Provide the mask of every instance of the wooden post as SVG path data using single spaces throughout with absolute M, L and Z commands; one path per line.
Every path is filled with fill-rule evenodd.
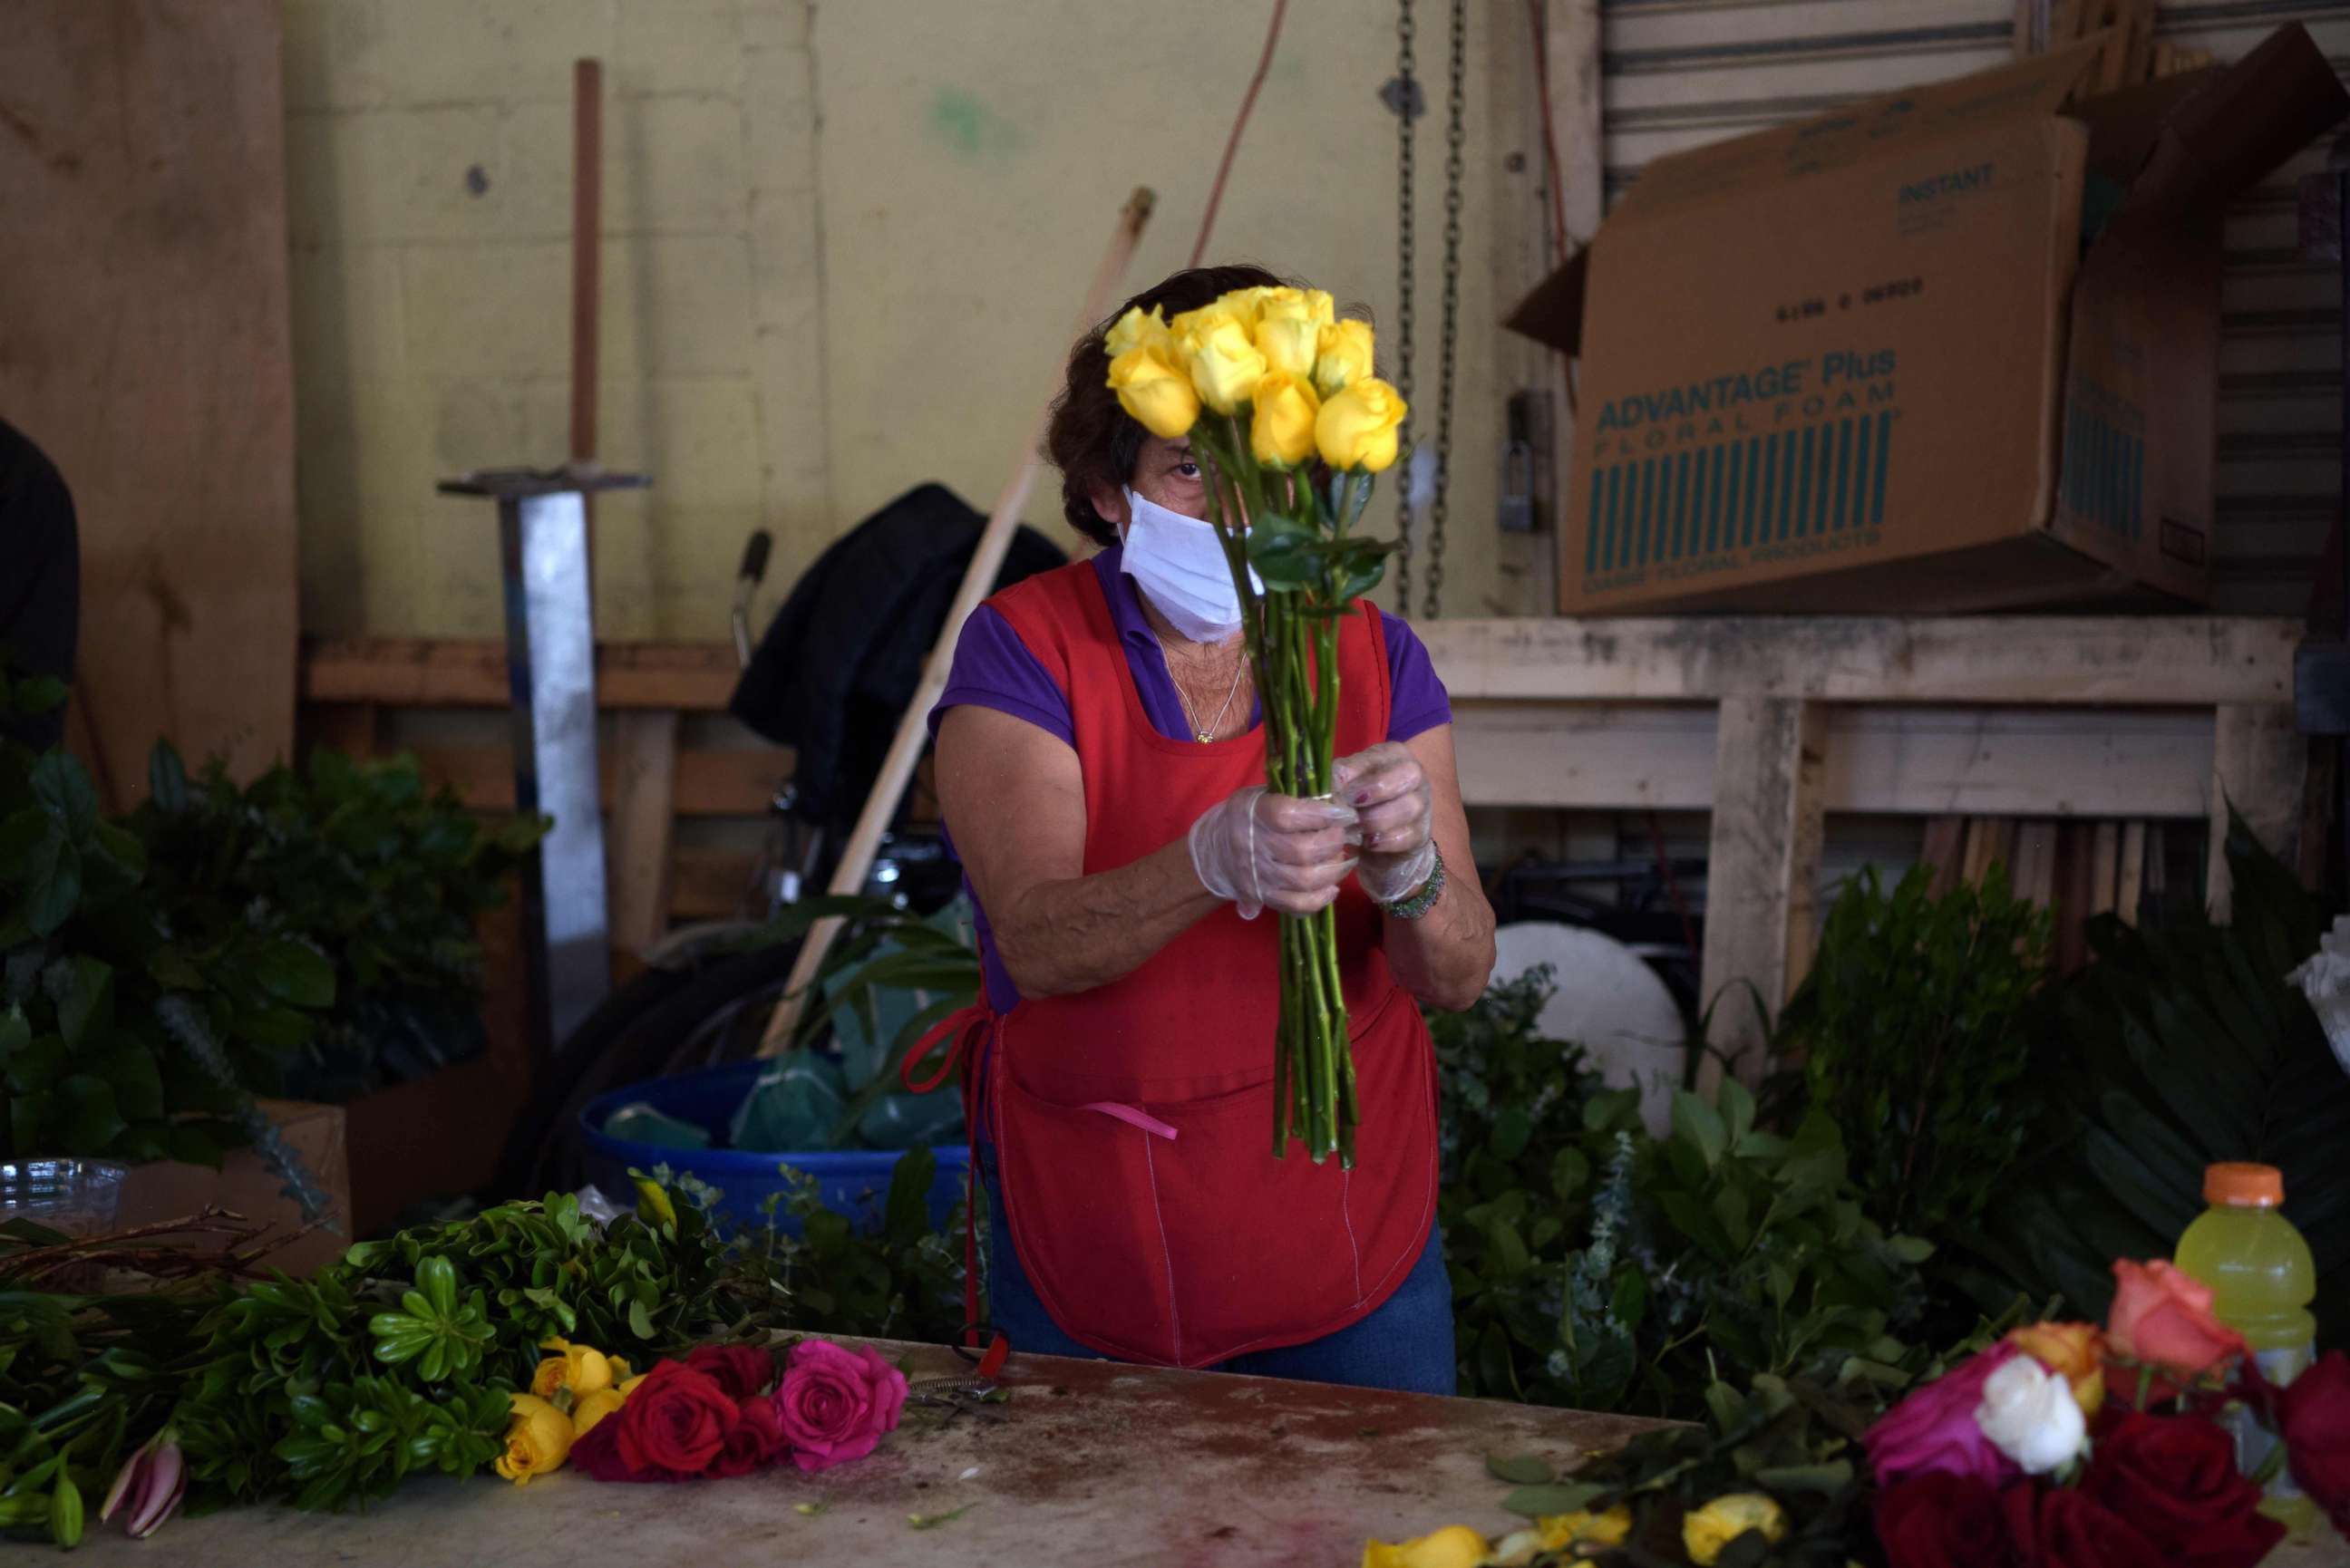
M 660 939 L 667 928 L 676 787 L 676 765 L 681 717 L 676 710 L 637 710 L 613 715 L 614 746 L 613 784 L 608 830 L 608 847 L 610 865 L 609 939 L 616 950 L 636 956 Z
M 1720 704 L 1700 995 L 1711 1012 L 1708 1038 L 1713 1049 L 1700 1069 L 1699 1090 L 1710 1094 L 1720 1079 L 1722 1055 L 1733 1060 L 1741 1081 L 1756 1085 L 1766 1071 L 1767 1027 L 1807 971 L 1815 940 L 1816 885 L 1821 849 L 1825 709 L 1803 699 L 1731 696 Z
M 2291 703 L 2221 704 L 2216 710 L 2206 889 L 2209 907 L 2215 919 L 2227 920 L 2231 905 L 2231 880 L 2224 855 L 2230 806 L 2242 816 L 2259 841 L 2291 865 L 2296 862 L 2308 763 L 2308 742 L 2297 729 Z
M 575 62 L 571 327 L 571 399 L 568 455 L 574 462 L 589 462 L 596 457 L 598 434 L 598 317 L 600 275 L 601 62 L 585 57 Z

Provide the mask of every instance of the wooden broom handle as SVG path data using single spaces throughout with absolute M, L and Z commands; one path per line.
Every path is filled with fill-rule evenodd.
M 926 739 L 928 712 L 944 690 L 963 622 L 992 589 L 1037 478 L 1050 402 L 1048 395 L 1024 437 L 1018 461 L 996 502 L 890 747 L 829 884 L 828 892 L 843 896 L 859 891 L 920 759 Z M 844 923 L 836 916 L 812 925 L 780 998 L 768 1021 L 758 1052 L 772 1057 L 788 1047 L 813 982 Z M 1131 260 L 1156 199 L 1150 189 L 1138 186 L 1125 204 L 1078 315 L 1076 330 L 1084 333 L 1097 323 Z

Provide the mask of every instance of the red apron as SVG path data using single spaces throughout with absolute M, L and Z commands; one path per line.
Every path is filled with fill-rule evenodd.
M 1128 977 L 1084 993 L 1024 1001 L 983 1031 L 966 1066 L 967 1092 L 985 1074 L 985 1114 L 997 1153 L 1008 1225 L 1023 1267 L 1054 1321 L 1076 1341 L 1123 1359 L 1192 1367 L 1327 1335 L 1374 1312 L 1407 1277 L 1430 1234 L 1437 1199 L 1437 1130 L 1432 1047 L 1418 1006 L 1395 981 L 1382 952 L 1378 910 L 1350 879 L 1336 909 L 1361 1111 L 1357 1168 L 1313 1165 L 1299 1147 L 1273 1158 L 1273 1055 L 1278 1002 L 1276 917 L 1243 921 L 1230 905 L 1205 917 Z M 1094 567 L 1084 562 L 1026 580 L 991 601 L 1067 696 L 1087 799 L 1086 875 L 1126 866 L 1185 834 L 1201 811 L 1264 775 L 1263 730 L 1206 744 L 1160 736 L 1146 717 Z M 1340 628 L 1340 756 L 1385 740 L 1390 690 L 1378 612 L 1366 603 Z

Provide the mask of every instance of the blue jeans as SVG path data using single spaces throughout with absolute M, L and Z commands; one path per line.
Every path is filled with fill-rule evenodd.
M 1305 1344 L 1242 1355 L 1210 1369 L 1236 1374 L 1446 1396 L 1457 1391 L 1451 1290 L 1444 1262 L 1440 1227 L 1435 1227 L 1411 1272 L 1390 1297 L 1371 1314 L 1345 1328 Z M 974 1144 L 988 1201 L 989 1263 L 985 1292 L 989 1320 L 1016 1352 L 1114 1360 L 1070 1337 L 1054 1322 L 1024 1273 L 1011 1239 L 991 1144 L 980 1139 Z

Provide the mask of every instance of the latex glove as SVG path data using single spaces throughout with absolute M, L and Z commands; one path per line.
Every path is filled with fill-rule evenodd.
M 1193 867 L 1206 891 L 1235 903 L 1243 919 L 1254 919 L 1264 906 L 1284 914 L 1308 915 L 1332 903 L 1354 862 L 1348 841 L 1357 814 L 1347 805 L 1273 794 L 1262 785 L 1243 787 L 1201 815 L 1190 829 L 1188 840 Z
M 1421 888 L 1434 872 L 1437 853 L 1433 835 L 1433 805 L 1431 785 L 1415 755 L 1403 744 L 1385 742 L 1336 762 L 1333 774 L 1335 798 L 1357 810 L 1362 853 L 1356 871 L 1360 886 L 1376 901 L 1386 903 L 1400 900 Z

